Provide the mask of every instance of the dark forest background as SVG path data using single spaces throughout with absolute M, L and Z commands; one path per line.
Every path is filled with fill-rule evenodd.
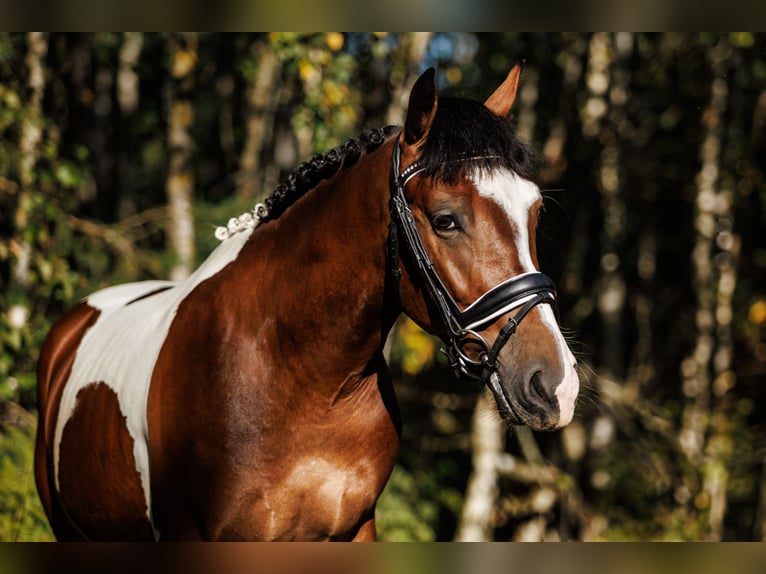
M 378 508 L 378 526 L 382 540 L 763 540 L 766 534 L 766 35 L 747 33 L 541 33 L 95 34 L 29 34 L 0 34 L 0 540 L 46 540 L 51 536 L 35 493 L 31 464 L 35 417 L 35 366 L 42 341 L 53 321 L 80 298 L 103 286 L 126 281 L 184 276 L 215 247 L 214 228 L 251 207 L 300 162 L 372 127 L 402 122 L 410 85 L 425 67 L 437 66 L 439 90 L 483 100 L 519 59 L 527 62 L 512 121 L 540 155 L 537 182 L 545 194 L 545 210 L 537 236 L 541 267 L 559 286 L 560 317 L 580 361 L 583 389 L 574 423 L 561 432 L 533 433 L 523 427 L 506 433 L 482 390 L 453 380 L 438 352 L 439 344 L 405 319 L 397 325 L 387 350 L 404 419 L 402 453 Z

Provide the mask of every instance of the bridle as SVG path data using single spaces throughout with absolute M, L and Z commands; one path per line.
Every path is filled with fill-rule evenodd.
M 505 280 L 479 297 L 462 311 L 434 268 L 433 263 L 427 253 L 404 194 L 404 187 L 410 179 L 428 167 L 417 160 L 400 172 L 401 153 L 398 137 L 394 144 L 390 174 L 390 212 L 391 218 L 388 243 L 388 272 L 393 281 L 396 297 L 401 305 L 399 282 L 401 276 L 399 242 L 403 243 L 440 317 L 447 335 L 447 348 L 445 352 L 455 373 L 458 378 L 480 381 L 486 385 L 497 366 L 497 357 L 500 351 L 514 333 L 522 319 L 539 303 L 555 304 L 555 285 L 547 275 L 539 272 L 525 273 Z M 478 332 L 501 316 L 515 309 L 519 309 L 506 323 L 491 346 Z M 463 161 L 481 158 L 462 158 Z

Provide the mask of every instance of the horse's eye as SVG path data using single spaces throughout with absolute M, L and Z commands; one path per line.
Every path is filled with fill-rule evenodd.
M 449 231 L 458 229 L 459 225 L 457 221 L 453 215 L 449 214 L 440 214 L 433 217 L 432 222 L 433 227 L 438 231 Z

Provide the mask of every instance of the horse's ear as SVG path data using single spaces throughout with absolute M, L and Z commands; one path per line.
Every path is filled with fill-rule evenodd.
M 405 144 L 412 145 L 424 138 L 428 132 L 436 112 L 438 100 L 434 79 L 435 75 L 435 68 L 429 68 L 416 81 L 411 91 L 403 135 Z
M 523 62 L 513 66 L 505 80 L 485 102 L 485 106 L 496 114 L 505 117 L 509 114 L 515 99 L 521 73 L 523 69 Z

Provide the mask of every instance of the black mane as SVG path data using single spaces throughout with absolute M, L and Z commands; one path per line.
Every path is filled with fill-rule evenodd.
M 455 183 L 476 169 L 487 172 L 501 168 L 506 168 L 526 178 L 530 177 L 534 169 L 533 155 L 529 147 L 517 138 L 509 122 L 490 111 L 479 102 L 466 99 L 445 97 L 439 99 L 437 112 L 419 158 L 426 167 L 424 175 L 449 183 Z M 264 221 L 276 219 L 299 198 L 324 180 L 334 175 L 341 169 L 354 164 L 362 154 L 378 148 L 388 137 L 401 130 L 401 126 L 389 126 L 370 130 L 325 153 L 317 154 L 310 160 L 299 165 L 274 191 L 264 202 L 269 212 Z
M 311 160 L 300 164 L 285 180 L 276 187 L 274 191 L 264 202 L 268 210 L 268 215 L 263 221 L 276 219 L 291 205 L 299 198 L 312 189 L 322 181 L 329 178 L 343 168 L 353 165 L 363 153 L 370 152 L 377 148 L 392 134 L 397 132 L 401 129 L 395 125 L 370 130 L 355 138 L 350 139 L 343 144 L 324 153 L 314 155 Z

